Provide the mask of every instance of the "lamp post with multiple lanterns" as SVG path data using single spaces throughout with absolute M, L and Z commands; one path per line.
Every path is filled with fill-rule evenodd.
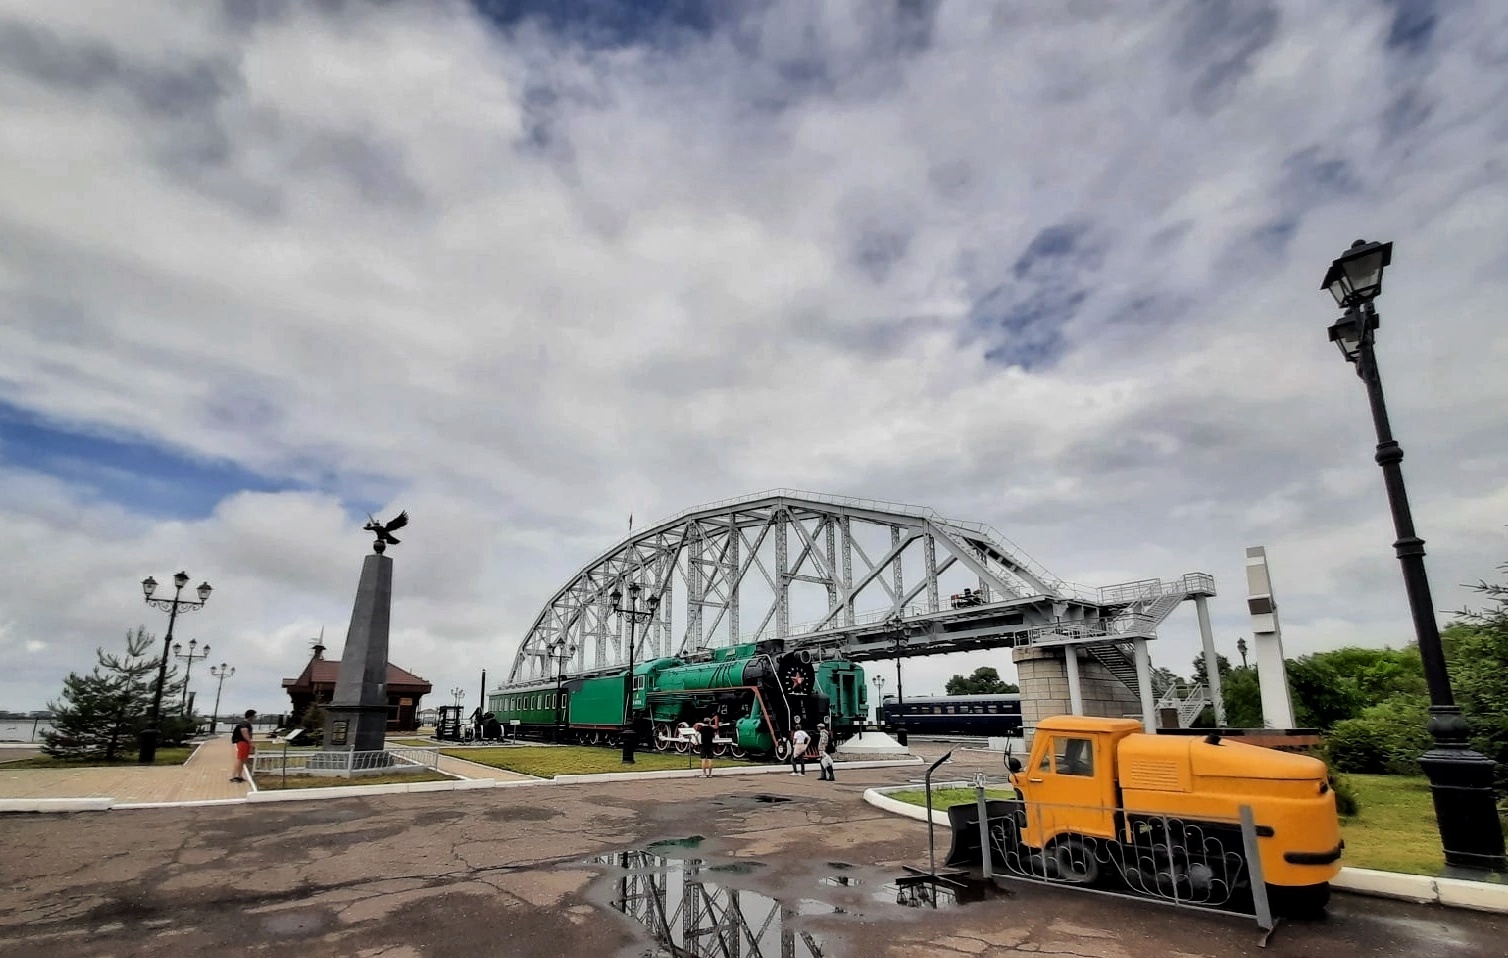
M 205 605 L 212 591 L 211 586 L 205 581 L 196 589 L 200 599 L 196 601 L 181 598 L 182 591 L 191 579 L 185 572 L 181 571 L 174 576 L 175 594 L 172 599 L 157 599 L 153 597 L 158 583 L 150 576 L 141 582 L 146 604 L 160 610 L 169 612 L 170 620 L 159 665 L 158 673 L 148 725 L 141 733 L 138 761 L 142 764 L 153 764 L 160 737 L 161 706 L 166 676 L 166 672 L 176 618 L 180 611 L 197 611 Z
M 621 733 L 622 763 L 634 764 L 635 733 L 634 726 L 634 704 L 633 699 L 637 684 L 635 673 L 635 623 L 650 620 L 656 615 L 661 600 L 658 594 L 651 595 L 647 598 L 644 609 L 639 607 L 640 597 L 643 588 L 637 581 L 628 585 L 628 606 L 622 605 L 623 595 L 621 582 L 610 595 L 614 611 L 628 620 L 628 670 L 625 677 L 625 698 L 623 727 Z
M 235 669 L 223 662 L 216 666 L 210 666 L 211 675 L 218 679 L 214 710 L 211 719 L 210 734 L 214 734 L 216 729 L 219 709 L 224 680 L 235 674 Z M 205 653 L 208 653 L 208 646 L 205 646 Z
M 1424 541 L 1416 534 L 1401 469 L 1402 449 L 1392 434 L 1374 349 L 1375 333 L 1381 323 L 1373 302 L 1382 290 L 1383 271 L 1391 262 L 1392 244 L 1357 240 L 1347 252 L 1333 261 L 1321 285 L 1346 313 L 1329 328 L 1329 336 L 1365 384 L 1377 438 L 1375 460 L 1381 468 L 1396 534 L 1394 548 L 1401 567 L 1431 704 L 1428 727 L 1435 746 L 1418 760 L 1429 780 L 1447 867 L 1502 870 L 1505 866 L 1503 831 L 1493 800 L 1493 761 L 1468 747 L 1468 725 L 1454 700 L 1424 563 Z
M 563 668 L 566 661 L 576 654 L 576 646 L 567 642 L 563 636 L 549 643 L 547 650 L 549 657 L 557 661 L 557 688 L 555 702 L 555 738 L 558 742 L 561 738 L 564 713 L 563 688 Z
M 206 643 L 201 651 L 195 651 L 198 646 L 197 639 L 191 639 L 189 645 L 189 651 L 184 653 L 182 643 L 174 643 L 173 648 L 175 658 L 186 661 L 184 682 L 181 694 L 180 715 L 187 715 L 189 700 L 189 682 L 193 662 L 199 659 L 207 658 L 210 653 L 210 646 Z

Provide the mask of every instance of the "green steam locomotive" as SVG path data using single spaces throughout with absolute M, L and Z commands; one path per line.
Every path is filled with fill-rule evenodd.
M 819 659 L 807 651 L 786 652 L 780 640 L 722 648 L 692 660 L 670 657 L 635 663 L 631 707 L 625 710 L 626 670 L 504 687 L 490 694 L 489 707 L 495 720 L 525 736 L 600 745 L 616 745 L 626 721 L 631 724 L 637 746 L 686 752 L 693 747 L 692 726 L 716 712 L 723 727 L 716 744 L 717 755 L 789 757 L 789 733 L 796 723 L 812 731 L 826 717 L 840 738 L 853 734 L 867 715 L 867 691 L 863 668 L 848 661 Z

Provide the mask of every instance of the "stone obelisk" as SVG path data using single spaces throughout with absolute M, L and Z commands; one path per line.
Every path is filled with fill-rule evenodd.
M 398 543 L 388 532 L 407 523 L 405 512 L 385 526 L 374 520 L 364 528 L 377 534 L 373 554 L 365 557 L 342 657 L 334 695 L 326 710 L 324 749 L 328 751 L 378 752 L 384 750 L 389 710 L 387 679 L 393 562 L 383 554 L 387 543 Z

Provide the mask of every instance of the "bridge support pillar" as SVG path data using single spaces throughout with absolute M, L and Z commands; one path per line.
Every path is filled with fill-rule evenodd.
M 1136 672 L 1140 710 L 1144 729 L 1148 733 L 1155 733 L 1158 728 L 1156 709 L 1156 697 L 1153 690 L 1149 652 L 1145 639 L 1132 640 L 1133 656 Z
M 1226 722 L 1221 679 L 1218 664 L 1218 656 L 1215 649 L 1206 596 L 1197 594 L 1194 598 L 1204 657 L 1206 686 L 1209 691 L 1217 727 L 1224 727 Z
M 1083 716 L 1083 700 L 1079 670 L 1079 659 L 1077 649 L 1070 647 L 1065 647 L 1064 661 L 1070 705 L 1071 714 L 1078 716 Z
M 1116 718 L 1140 714 L 1140 707 L 1135 695 L 1128 686 L 1093 658 L 1078 657 L 1078 650 L 1072 647 L 1027 647 L 1014 648 L 1012 657 L 1017 669 L 1021 693 L 1022 716 L 1028 735 L 1042 719 L 1065 714 L 1076 714 Z M 1075 656 L 1079 701 L 1076 707 L 1065 653 Z

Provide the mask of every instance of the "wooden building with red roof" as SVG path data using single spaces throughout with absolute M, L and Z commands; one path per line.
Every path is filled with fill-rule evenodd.
M 324 658 L 325 646 L 316 643 L 309 663 L 297 678 L 285 678 L 282 682 L 290 697 L 292 708 L 291 725 L 300 725 L 307 710 L 314 704 L 326 705 L 332 700 L 339 676 L 340 662 Z M 389 662 L 387 666 L 388 731 L 412 731 L 417 729 L 422 696 L 432 691 L 432 683 Z

